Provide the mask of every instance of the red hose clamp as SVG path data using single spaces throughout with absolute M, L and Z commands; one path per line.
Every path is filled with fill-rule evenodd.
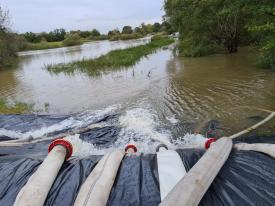
M 63 139 L 57 139 L 50 143 L 48 150 L 48 153 L 50 153 L 50 152 L 55 146 L 59 145 L 63 146 L 66 150 L 67 154 L 66 155 L 66 160 L 67 160 L 71 157 L 73 152 L 73 148 L 72 144 L 68 141 Z
M 125 151 L 126 153 L 128 149 L 133 149 L 136 154 L 137 150 L 137 147 L 135 145 L 131 144 L 130 144 L 125 147 Z
M 215 142 L 217 140 L 214 138 L 209 138 L 205 143 L 205 149 L 208 149 L 210 147 L 211 143 Z

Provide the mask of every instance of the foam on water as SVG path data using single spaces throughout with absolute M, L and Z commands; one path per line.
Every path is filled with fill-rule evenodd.
M 101 149 L 103 148 L 98 148 L 94 145 L 84 141 L 79 138 L 80 135 L 78 134 L 74 135 L 70 135 L 63 139 L 70 141 L 73 146 L 73 156 L 81 156 L 98 155 L 102 155 L 107 154 L 105 153 L 113 150 L 113 148 L 107 148 Z
M 170 142 L 171 135 L 170 135 L 169 131 L 161 130 L 156 130 L 159 126 L 156 116 L 151 113 L 148 109 L 135 108 L 129 110 L 123 115 L 119 119 L 117 126 L 121 127 L 121 130 L 116 141 L 111 147 L 107 148 L 99 148 L 92 144 L 84 141 L 79 138 L 79 135 L 75 135 L 66 137 L 74 146 L 74 156 L 98 155 L 102 155 L 106 153 L 115 149 L 119 149 L 124 150 L 125 146 L 129 144 L 135 144 L 138 149 L 138 153 L 154 153 L 157 145 L 161 143 L 165 143 L 166 145 L 173 146 Z
M 92 144 L 84 141 L 79 138 L 79 135 L 70 136 L 65 139 L 71 141 L 75 148 L 74 152 L 74 156 L 98 155 L 102 155 L 106 153 L 115 149 L 119 149 L 123 150 L 127 144 L 132 144 L 136 145 L 138 149 L 138 153 L 155 153 L 156 147 L 161 143 L 167 144 L 170 149 L 182 148 L 195 147 L 200 147 L 202 146 L 206 138 L 199 134 L 187 134 L 180 138 L 176 140 L 172 140 L 171 134 L 168 130 L 160 129 L 160 123 L 158 120 L 157 116 L 152 113 L 149 109 L 139 108 L 135 108 L 129 110 L 123 115 L 119 119 L 118 126 L 121 127 L 121 131 L 115 143 L 111 147 L 107 148 L 99 148 Z
M 75 129 L 93 125 L 96 127 L 115 126 L 121 128 L 116 140 L 109 148 L 100 148 L 79 138 L 79 134 L 68 136 L 65 138 L 73 144 L 74 150 L 73 156 L 102 155 L 115 149 L 119 149 L 124 150 L 125 146 L 129 144 L 135 144 L 138 149 L 138 153 L 155 153 L 156 147 L 161 143 L 166 144 L 170 149 L 194 147 L 201 147 L 205 141 L 205 137 L 199 134 L 186 134 L 179 138 L 174 140 L 170 131 L 166 129 L 164 129 L 159 120 L 157 115 L 155 115 L 153 111 L 147 108 L 133 108 L 126 111 L 119 118 L 115 123 L 108 121 L 101 124 L 94 124 L 99 120 L 107 116 L 115 113 L 120 106 L 116 105 L 117 106 L 108 107 L 102 110 L 92 111 L 87 111 L 68 118 L 56 124 L 46 127 L 24 133 L 4 129 L 0 129 L 0 136 L 7 136 L 13 138 L 27 138 L 31 136 L 35 138 L 43 137 L 50 133 L 61 131 L 67 129 Z M 175 116 L 170 118 L 172 124 L 176 124 Z
M 204 146 L 205 141 L 208 139 L 203 136 L 204 135 L 198 134 L 194 134 L 188 133 L 184 135 L 184 136 L 177 139 L 173 141 L 173 144 L 178 148 L 203 148 Z
M 165 118 L 172 124 L 176 124 L 180 121 L 179 120 L 175 118 L 175 115 Z
M 54 124 L 48 127 L 44 127 L 34 130 L 29 131 L 24 133 L 17 131 L 2 129 L 0 129 L 0 136 L 7 136 L 13 138 L 24 139 L 30 137 L 30 136 L 34 138 L 34 139 L 39 138 L 45 136 L 50 133 L 61 131 L 68 129 L 71 129 L 84 127 L 97 121 L 106 116 L 114 113 L 119 107 L 119 105 L 114 106 L 108 107 L 102 110 L 92 111 L 86 111 L 75 116 L 70 117 L 56 124 Z

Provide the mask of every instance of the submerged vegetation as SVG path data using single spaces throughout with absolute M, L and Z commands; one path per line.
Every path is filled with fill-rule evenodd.
M 229 1 L 225 0 L 219 0 L 205 1 L 201 0 L 197 1 L 189 0 L 165 0 L 166 19 L 171 23 L 175 30 L 179 31 L 180 37 L 179 52 L 185 56 L 200 56 L 227 51 L 231 53 L 237 52 L 239 46 L 248 45 L 252 46 L 258 51 L 261 64 L 271 68 L 275 68 L 275 22 L 274 24 L 275 15 L 274 0 L 265 0 L 261 1 L 255 0 L 233 0 Z
M 120 49 L 112 51 L 95 59 L 77 61 L 65 64 L 47 65 L 46 68 L 50 71 L 54 73 L 61 73 L 59 72 L 71 73 L 75 71 L 80 71 L 87 72 L 93 74 L 98 74 L 103 71 L 115 69 L 123 67 L 133 66 L 135 64 L 143 57 L 152 53 L 157 49 L 161 47 L 169 45 L 175 40 L 167 36 L 155 35 L 157 36 L 152 37 L 151 41 L 147 44 L 129 48 L 125 49 Z
M 0 100 L 0 114 L 21 114 L 30 113 L 32 110 L 33 105 L 24 104 L 26 103 L 21 103 L 17 102 L 13 104 L 8 104 L 5 100 L 1 99 Z

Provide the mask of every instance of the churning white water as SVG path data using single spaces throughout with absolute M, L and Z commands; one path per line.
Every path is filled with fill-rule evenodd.
M 93 111 L 87 111 L 67 118 L 60 122 L 47 127 L 31 130 L 24 133 L 23 132 L 4 129 L 0 129 L 0 136 L 7 136 L 13 138 L 26 138 L 30 137 L 35 138 L 47 137 L 48 134 L 69 129 L 75 129 L 84 128 L 88 126 L 93 125 L 98 128 L 101 127 L 112 126 L 119 127 L 120 131 L 116 140 L 112 145 L 107 148 L 100 148 L 79 138 L 80 134 L 70 135 L 65 138 L 70 141 L 74 148 L 73 156 L 102 155 L 109 151 L 116 149 L 124 149 L 127 144 L 135 144 L 138 149 L 138 153 L 155 153 L 156 147 L 161 143 L 166 145 L 171 149 L 190 147 L 197 147 L 202 145 L 206 138 L 199 134 L 185 134 L 177 139 L 173 139 L 172 136 L 171 131 L 163 128 L 157 115 L 151 110 L 147 108 L 131 108 L 122 113 L 115 122 L 105 121 L 98 123 L 98 121 L 107 116 L 116 114 L 121 107 L 120 105 L 114 105 L 101 110 Z M 175 124 L 177 120 L 173 117 L 170 117 L 171 124 Z

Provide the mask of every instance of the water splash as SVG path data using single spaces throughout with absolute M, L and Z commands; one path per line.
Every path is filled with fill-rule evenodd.
M 116 106 L 111 106 L 106 108 L 102 110 L 92 111 L 86 111 L 81 113 L 74 116 L 72 116 L 60 122 L 47 127 L 44 127 L 33 130 L 23 133 L 19 131 L 10 130 L 4 129 L 0 129 L 0 136 L 6 136 L 11 138 L 24 139 L 31 137 L 34 139 L 47 136 L 52 133 L 57 133 L 65 130 L 79 128 L 85 127 L 96 122 L 105 117 L 112 114 L 121 106 L 117 105 L 114 105 Z
M 188 133 L 184 135 L 184 136 L 177 139 L 173 141 L 173 144 L 178 148 L 203 148 L 204 146 L 204 144 L 207 139 L 207 138 L 200 134 L 194 134 Z
M 164 129 L 157 115 L 155 115 L 153 111 L 147 108 L 133 108 L 126 111 L 115 121 L 104 121 L 101 125 L 96 122 L 116 113 L 119 107 L 121 106 L 117 105 L 116 106 L 108 107 L 104 109 L 95 111 L 87 111 L 68 118 L 60 122 L 48 127 L 43 127 L 39 129 L 30 131 L 24 133 L 4 129 L 0 129 L 0 136 L 7 136 L 13 138 L 27 138 L 31 135 L 34 139 L 55 132 L 62 131 L 68 129 L 80 128 L 94 126 L 97 128 L 111 126 L 120 127 L 120 132 L 116 140 L 112 145 L 107 148 L 99 147 L 80 139 L 80 134 L 67 136 L 65 139 L 69 140 L 73 144 L 74 150 L 73 156 L 78 156 L 101 155 L 114 150 L 119 149 L 123 150 L 127 144 L 132 144 L 136 145 L 138 149 L 138 153 L 155 153 L 156 147 L 161 143 L 166 144 L 171 149 L 197 147 L 201 147 L 204 143 L 206 139 L 205 137 L 199 134 L 187 134 L 177 139 L 173 139 L 171 131 Z M 173 124 L 174 120 L 170 123 Z

